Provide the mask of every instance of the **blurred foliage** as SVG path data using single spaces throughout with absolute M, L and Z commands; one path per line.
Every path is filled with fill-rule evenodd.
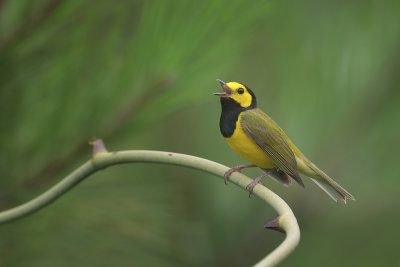
M 258 97 L 259 106 L 276 120 L 303 152 L 353 194 L 357 200 L 345 206 L 336 204 L 310 182 L 304 190 L 296 185 L 286 188 L 268 180 L 265 184 L 289 202 L 297 216 L 302 232 L 301 246 L 281 266 L 396 266 L 400 264 L 396 255 L 400 215 L 393 209 L 400 193 L 396 167 L 400 145 L 400 96 L 398 71 L 400 67 L 400 29 L 398 18 L 400 5 L 398 1 L 222 1 L 64 1 L 60 0 L 0 1 L 0 134 L 1 208 L 5 209 L 26 201 L 40 193 L 90 157 L 87 141 L 93 135 L 103 138 L 110 150 L 137 149 L 158 149 L 198 155 L 231 166 L 245 162 L 232 152 L 219 133 L 219 101 L 210 93 L 221 90 L 215 80 L 240 81 L 251 87 Z M 110 168 L 91 178 L 49 207 L 27 218 L 1 227 L 0 254 L 2 266 L 246 266 L 258 261 L 282 241 L 282 234 L 264 230 L 261 226 L 275 216 L 272 210 L 256 199 L 249 200 L 245 192 L 208 175 L 176 167 L 138 164 Z M 258 175 L 257 170 L 248 170 L 249 175 Z

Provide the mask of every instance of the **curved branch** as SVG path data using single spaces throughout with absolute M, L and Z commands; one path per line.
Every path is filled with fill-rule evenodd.
M 157 163 L 182 166 L 200 170 L 223 178 L 225 173 L 230 168 L 215 162 L 194 156 L 169 152 L 140 150 L 134 151 L 107 152 L 102 141 L 98 139 L 93 142 L 94 147 L 92 160 L 85 163 L 51 188 L 39 196 L 17 207 L 1 212 L 0 213 L 0 224 L 2 224 L 18 219 L 35 212 L 48 205 L 57 199 L 91 174 L 109 166 L 126 163 L 134 163 L 138 162 Z M 299 242 L 300 238 L 300 231 L 295 217 L 289 206 L 277 195 L 270 190 L 263 186 L 259 185 L 254 187 L 254 194 L 259 197 L 273 207 L 279 215 L 279 217 L 265 226 L 286 233 L 286 238 L 277 248 L 255 265 L 259 267 L 264 266 L 273 266 L 280 262 L 292 252 Z M 239 186 L 245 189 L 252 180 L 248 177 L 240 173 L 235 172 L 230 177 L 230 181 Z

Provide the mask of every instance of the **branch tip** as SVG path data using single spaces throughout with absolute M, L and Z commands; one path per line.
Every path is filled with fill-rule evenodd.
M 265 228 L 281 232 L 284 232 L 282 228 L 280 226 L 280 220 L 281 216 L 279 216 L 273 220 L 269 222 L 264 225 Z

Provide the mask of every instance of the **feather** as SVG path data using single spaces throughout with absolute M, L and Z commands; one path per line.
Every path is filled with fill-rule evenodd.
M 334 199 L 339 199 L 343 201 L 345 204 L 347 199 L 354 200 L 355 200 L 354 196 L 347 191 L 331 178 L 317 167 L 310 161 L 305 161 L 306 165 L 310 167 L 315 173 L 315 174 L 317 174 L 312 177 L 312 181 L 314 182 L 330 196 Z
M 280 183 L 286 186 L 289 186 L 291 183 L 290 176 L 288 175 L 284 172 L 280 170 L 275 170 L 274 172 L 269 175 L 270 176 L 275 180 Z M 268 171 L 267 169 L 263 169 L 264 171 Z
M 297 181 L 300 185 L 304 186 L 297 169 L 297 163 L 293 152 L 286 140 L 286 137 L 284 133 L 276 123 L 267 115 L 259 109 L 251 109 L 243 112 L 241 118 L 241 125 L 244 131 L 264 152 L 274 163 L 278 169 L 283 171 Z

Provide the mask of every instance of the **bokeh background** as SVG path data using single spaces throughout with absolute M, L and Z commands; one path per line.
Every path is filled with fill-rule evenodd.
M 302 233 L 301 244 L 281 266 L 399 266 L 400 214 L 399 210 L 400 88 L 400 1 L 331 1 L 327 0 L 285 1 L 156 1 L 2 0 L 0 6 L 0 206 L 4 210 L 22 203 L 40 194 L 88 159 L 91 154 L 87 141 L 93 136 L 103 138 L 109 150 L 147 149 L 179 152 L 203 157 L 230 166 L 247 163 L 230 149 L 219 133 L 219 100 L 211 93 L 221 90 L 215 79 L 243 82 L 256 93 L 260 107 L 276 120 L 303 152 L 358 199 L 345 205 L 335 203 L 308 179 L 304 189 L 295 184 L 287 189 L 268 178 L 266 185 L 287 201 L 296 214 Z M 274 211 L 257 198 L 248 199 L 248 193 L 233 185 L 225 186 L 221 179 L 194 170 L 150 164 L 137 164 L 112 167 L 94 175 L 52 205 L 33 215 L 0 227 L 0 265 L 5 266 L 249 266 L 262 258 L 283 240 L 283 234 L 263 229 L 263 224 L 277 216 Z M 246 174 L 255 177 L 260 171 L 248 170 Z

